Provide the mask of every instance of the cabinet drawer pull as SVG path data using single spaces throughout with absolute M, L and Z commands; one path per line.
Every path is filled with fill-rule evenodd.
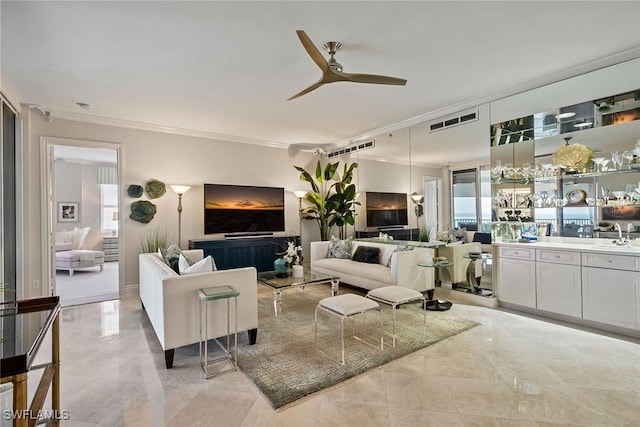
M 519 255 L 519 252 L 518 251 L 514 251 L 513 254 L 515 255 Z
M 561 258 L 561 256 L 559 255 L 555 255 L 556 258 Z

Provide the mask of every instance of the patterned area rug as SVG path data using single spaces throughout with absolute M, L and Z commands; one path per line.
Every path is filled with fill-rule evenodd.
M 425 311 L 421 309 L 419 303 L 403 305 L 396 313 L 396 347 L 387 346 L 389 335 L 385 335 L 385 344 L 383 352 L 351 337 L 351 323 L 345 323 L 345 354 L 346 366 L 340 365 L 340 324 L 337 317 L 319 316 L 318 345 L 327 355 L 317 351 L 315 347 L 314 310 L 319 300 L 330 296 L 329 285 L 309 286 L 302 291 L 291 289 L 283 291 L 283 315 L 274 317 L 272 291 L 263 285 L 258 285 L 259 324 L 257 344 L 253 346 L 247 345 L 244 339 L 238 349 L 238 364 L 243 373 L 254 382 L 275 409 L 282 409 L 298 400 L 328 387 L 333 386 L 368 370 L 421 349 L 478 325 L 474 322 L 444 313 L 427 311 L 427 328 L 422 327 Z M 379 336 L 379 318 L 376 313 L 367 314 L 366 322 L 368 334 Z M 388 308 L 383 307 L 386 334 L 391 332 L 391 316 Z M 353 289 L 341 287 L 340 293 L 359 293 Z M 356 327 L 362 327 L 361 317 Z M 375 337 L 366 340 L 375 343 Z

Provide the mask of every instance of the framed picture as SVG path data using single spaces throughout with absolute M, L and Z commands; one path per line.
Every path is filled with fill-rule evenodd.
M 79 222 L 79 204 L 75 202 L 58 202 L 58 222 Z

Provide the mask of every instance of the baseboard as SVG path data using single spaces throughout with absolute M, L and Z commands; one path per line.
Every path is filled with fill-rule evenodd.
M 463 302 L 479 306 L 490 308 L 498 308 L 498 301 L 497 297 L 489 296 L 483 296 L 464 292 L 460 292 L 453 290 L 450 294 L 450 300 L 456 301 Z

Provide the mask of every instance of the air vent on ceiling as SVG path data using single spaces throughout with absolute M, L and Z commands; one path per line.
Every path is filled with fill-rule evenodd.
M 429 131 L 433 132 L 437 131 L 451 127 L 456 126 L 478 120 L 478 110 L 476 110 L 459 113 L 453 116 L 440 119 L 429 124 Z
M 327 155 L 328 158 L 331 158 L 340 156 L 354 152 L 372 148 L 375 147 L 375 140 L 371 139 L 373 140 L 369 140 L 350 144 L 350 145 L 333 150 L 328 152 Z

